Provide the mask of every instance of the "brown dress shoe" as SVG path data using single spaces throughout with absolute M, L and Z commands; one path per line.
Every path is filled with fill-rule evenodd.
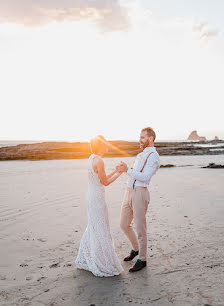
M 145 266 L 146 268 L 147 262 L 145 261 L 141 261 L 139 258 L 135 263 L 133 267 L 129 269 L 129 272 L 135 272 L 140 270 L 144 268 Z
M 124 261 L 130 261 L 131 260 L 138 255 L 139 252 L 137 251 L 131 250 L 130 255 L 124 258 Z

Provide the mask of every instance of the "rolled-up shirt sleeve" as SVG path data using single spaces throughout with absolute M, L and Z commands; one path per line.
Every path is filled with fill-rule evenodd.
M 145 183 L 150 181 L 151 177 L 155 174 L 158 169 L 160 165 L 160 161 L 150 156 L 142 172 L 132 169 L 129 168 L 126 173 L 132 177 L 137 180 Z

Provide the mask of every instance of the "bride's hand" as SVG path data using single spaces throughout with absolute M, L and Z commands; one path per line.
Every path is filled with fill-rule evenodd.
M 115 167 L 116 172 L 119 172 L 119 165 L 116 165 L 116 169 Z
M 116 166 L 116 171 L 120 173 L 122 173 L 123 172 L 121 168 L 122 164 L 122 162 Z

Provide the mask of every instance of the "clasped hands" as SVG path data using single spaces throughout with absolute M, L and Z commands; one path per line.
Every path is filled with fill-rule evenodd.
M 120 173 L 126 172 L 128 169 L 128 167 L 126 163 L 122 162 L 119 162 L 121 163 L 116 166 L 116 171 Z

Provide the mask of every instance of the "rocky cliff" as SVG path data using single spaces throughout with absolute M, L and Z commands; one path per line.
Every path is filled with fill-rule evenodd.
M 201 141 L 206 141 L 206 137 L 202 136 L 200 136 L 198 135 L 196 130 L 192 131 L 188 137 L 188 140 L 192 140 L 192 141 L 196 140 Z

